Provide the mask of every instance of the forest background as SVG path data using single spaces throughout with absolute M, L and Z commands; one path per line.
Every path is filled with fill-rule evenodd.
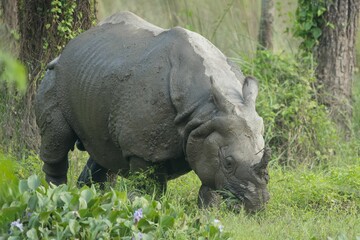
M 264 211 L 250 217 L 243 212 L 236 214 L 223 207 L 209 210 L 198 210 L 196 204 L 197 193 L 200 183 L 195 174 L 191 173 L 171 182 L 167 193 L 159 202 L 151 196 L 144 196 L 133 201 L 129 200 L 126 193 L 134 190 L 134 180 L 118 179 L 117 185 L 104 194 L 95 187 L 76 189 L 76 180 L 88 156 L 76 150 L 70 154 L 69 185 L 57 188 L 48 186 L 44 183 L 40 160 L 37 153 L 39 139 L 31 116 L 32 95 L 35 91 L 48 61 L 59 53 L 66 42 L 88 27 L 85 23 L 76 27 L 74 15 L 79 15 L 81 11 L 75 1 L 64 1 L 52 0 L 50 12 L 65 21 L 56 20 L 54 25 L 45 25 L 50 36 L 46 39 L 31 37 L 41 44 L 34 64 L 21 54 L 22 47 L 31 45 L 29 40 L 23 43 L 24 29 L 9 29 L 3 14 L 1 23 L 0 74 L 2 82 L 0 101 L 0 146 L 2 150 L 0 157 L 0 233 L 5 237 L 40 239 L 48 237 L 65 238 L 107 238 L 119 235 L 137 239 L 187 239 L 195 238 L 202 239 L 360 239 L 360 134 L 360 87 L 357 64 L 352 79 L 351 113 L 341 121 L 346 125 L 340 127 L 336 120 L 332 121 L 332 108 L 324 100 L 324 93 L 319 88 L 316 72 L 317 62 L 310 50 L 319 43 L 318 33 L 312 35 L 313 44 L 301 32 L 311 32 L 314 28 L 303 26 L 298 15 L 306 10 L 298 9 L 304 1 L 275 1 L 274 10 L 272 48 L 263 50 L 258 41 L 262 2 L 246 0 L 196 1 L 144 0 L 98 1 L 89 5 L 88 21 L 91 25 L 118 11 L 131 11 L 154 24 L 167 29 L 178 25 L 202 34 L 240 66 L 244 74 L 258 77 L 261 88 L 257 105 L 258 113 L 264 118 L 266 132 L 265 137 L 267 145 L 272 148 L 273 156 L 270 165 L 270 182 L 269 187 L 272 198 Z M 324 1 L 310 1 L 317 4 L 316 15 L 321 19 Z M 141 208 L 144 212 L 141 222 L 133 220 L 133 214 Z M 38 66 L 39 70 L 32 76 L 34 66 Z M 360 56 L 360 49 L 356 48 L 356 56 Z M 17 24 L 22 25 L 21 18 L 17 18 Z M 19 56 L 23 64 L 15 60 Z M 309 13 L 316 7 L 306 9 Z

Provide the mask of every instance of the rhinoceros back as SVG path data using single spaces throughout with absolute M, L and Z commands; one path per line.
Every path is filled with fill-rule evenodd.
M 84 33 L 69 43 L 63 52 L 55 68 L 57 79 L 57 93 L 64 116 L 83 143 L 86 149 L 99 163 L 108 168 L 114 167 L 114 162 L 122 162 L 127 157 L 134 155 L 149 161 L 157 162 L 177 158 L 183 158 L 181 141 L 174 123 L 176 112 L 171 102 L 169 90 L 169 76 L 171 67 L 168 57 L 171 46 L 171 41 L 167 41 L 169 34 L 152 31 L 140 28 L 124 22 L 114 23 L 105 23 Z M 123 167 L 120 165 L 115 168 Z

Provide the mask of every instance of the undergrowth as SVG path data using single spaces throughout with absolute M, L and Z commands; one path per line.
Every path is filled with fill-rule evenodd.
M 239 239 L 356 239 L 360 237 L 360 217 L 359 213 L 360 199 L 360 166 L 352 164 L 340 166 L 329 165 L 326 170 L 319 167 L 311 169 L 304 167 L 290 168 L 286 169 L 274 166 L 269 169 L 271 177 L 269 187 L 271 198 L 265 210 L 254 215 L 247 215 L 243 210 L 237 215 L 222 206 L 215 209 L 204 210 L 198 209 L 196 202 L 200 181 L 193 172 L 169 182 L 168 191 L 161 199 L 156 200 L 151 196 L 145 195 L 134 197 L 125 189 L 118 186 L 103 191 L 94 186 L 79 189 L 72 185 L 49 186 L 45 183 L 42 173 L 38 172 L 38 176 L 32 175 L 23 180 L 19 180 L 18 174 L 25 166 L 8 156 L 1 155 L 0 166 L 1 175 L 0 192 L 0 239 L 108 239 Z
M 259 51 L 257 55 L 254 59 L 234 59 L 241 67 L 245 75 L 253 75 L 258 79 L 261 87 L 257 103 L 257 110 L 259 115 L 263 117 L 266 131 L 265 136 L 266 143 L 270 146 L 275 153 L 276 159 L 279 163 L 294 166 L 298 164 L 306 164 L 310 166 L 325 162 L 334 156 L 339 149 L 338 146 L 341 139 L 336 130 L 335 126 L 329 118 L 325 107 L 318 103 L 316 93 L 312 85 L 315 81 L 314 72 L 308 64 L 296 59 L 292 56 L 284 54 L 275 54 L 265 51 Z

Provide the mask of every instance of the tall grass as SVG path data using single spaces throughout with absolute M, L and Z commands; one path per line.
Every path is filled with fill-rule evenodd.
M 148 21 L 163 28 L 169 28 L 175 26 L 181 26 L 197 32 L 209 39 L 221 50 L 227 55 L 233 57 L 237 57 L 241 54 L 253 56 L 257 46 L 257 38 L 259 26 L 260 10 L 261 1 L 241 0 L 219 0 L 215 1 L 199 0 L 195 1 L 187 0 L 176 1 L 170 0 L 155 0 L 151 1 L 141 0 L 122 0 L 116 1 L 104 0 L 99 2 L 99 19 L 103 19 L 112 14 L 119 11 L 130 11 L 138 15 Z M 288 11 L 294 10 L 294 1 L 288 0 L 284 1 L 277 1 L 276 6 L 277 10 L 274 27 L 275 35 L 275 51 L 292 50 L 296 45 L 289 35 L 284 33 L 285 29 L 289 26 L 289 20 Z

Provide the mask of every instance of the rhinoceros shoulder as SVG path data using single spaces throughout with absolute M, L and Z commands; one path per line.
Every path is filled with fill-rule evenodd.
M 242 85 L 245 78 L 240 69 L 229 61 L 227 57 L 214 45 L 204 37 L 199 34 L 180 27 L 176 27 L 166 31 L 170 38 L 171 42 L 175 47 L 176 57 L 172 57 L 172 67 L 176 69 L 171 71 L 170 83 L 170 93 L 172 101 L 179 114 L 177 118 L 182 119 L 182 116 L 190 112 L 193 108 L 199 104 L 204 104 L 205 99 L 210 99 L 212 94 L 211 92 L 210 79 L 213 79 L 214 85 L 224 96 L 229 102 L 235 105 L 242 104 L 243 100 L 242 93 Z

